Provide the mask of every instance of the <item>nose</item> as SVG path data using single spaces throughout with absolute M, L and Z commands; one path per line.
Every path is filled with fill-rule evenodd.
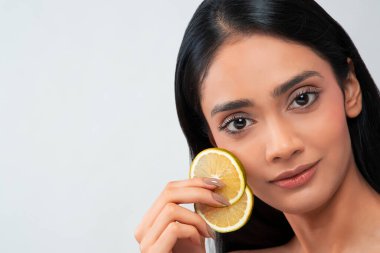
M 283 122 L 278 122 L 274 123 L 272 122 L 268 128 L 269 129 L 268 134 L 269 137 L 267 141 L 266 148 L 266 159 L 268 163 L 271 163 L 283 160 L 285 161 L 290 159 L 298 154 L 302 153 L 304 150 L 304 146 L 302 141 L 295 133 L 293 127 Z

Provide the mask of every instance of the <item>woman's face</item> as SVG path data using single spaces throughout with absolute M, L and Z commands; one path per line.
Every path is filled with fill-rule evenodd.
M 211 65 L 201 88 L 201 106 L 217 147 L 224 148 L 234 153 L 242 162 L 245 167 L 248 182 L 256 195 L 270 205 L 285 212 L 294 213 L 307 212 L 318 208 L 330 199 L 342 183 L 349 168 L 355 167 L 347 125 L 343 94 L 337 83 L 331 66 L 308 47 L 265 35 L 253 35 L 225 45 L 220 48 Z

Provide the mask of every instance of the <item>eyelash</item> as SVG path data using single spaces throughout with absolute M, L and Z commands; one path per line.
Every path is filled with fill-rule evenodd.
M 226 118 L 219 127 L 218 126 L 219 131 L 225 131 L 229 134 L 238 134 L 245 130 L 246 127 L 242 130 L 233 131 L 229 129 L 228 128 L 229 125 L 234 122 L 240 119 L 246 120 L 247 121 L 251 123 L 246 123 L 250 125 L 251 125 L 255 123 L 255 121 L 251 119 L 247 118 L 247 115 L 242 113 L 236 113 L 238 114 L 234 114 Z
M 233 131 L 229 129 L 228 128 L 229 125 L 237 120 L 242 119 L 248 121 L 248 126 L 249 126 L 255 123 L 256 122 L 252 119 L 247 118 L 247 115 L 243 113 L 239 113 L 231 115 L 225 119 L 219 127 L 218 126 L 219 131 L 225 131 L 229 134 L 235 135 L 240 133 L 246 129 L 247 127 L 244 127 L 244 129 Z M 294 103 L 297 98 L 303 95 L 311 95 L 309 94 L 315 95 L 314 99 L 306 105 L 305 106 L 301 106 L 297 108 L 293 108 L 292 110 L 296 109 L 300 109 L 301 110 L 306 108 L 312 105 L 319 97 L 320 90 L 318 88 L 312 87 L 309 86 L 304 88 L 297 91 L 288 108 L 288 110 L 293 103 Z
M 298 90 L 294 96 L 294 97 L 292 100 L 292 101 L 288 107 L 289 110 L 291 106 L 295 101 L 296 99 L 303 95 L 312 95 L 316 96 L 311 100 L 312 101 L 307 103 L 309 104 L 302 106 L 297 107 L 299 108 L 294 108 L 291 110 L 296 109 L 301 109 L 301 110 L 310 106 L 319 98 L 320 89 L 313 87 L 308 86 L 310 87 L 306 87 L 303 89 Z

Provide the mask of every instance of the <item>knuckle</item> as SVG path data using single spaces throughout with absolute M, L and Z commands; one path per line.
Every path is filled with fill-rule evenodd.
M 141 236 L 142 233 L 140 229 L 136 229 L 134 232 L 134 236 L 136 240 L 136 241 L 140 243 L 141 241 L 142 234 Z
M 176 181 L 169 181 L 166 186 L 167 189 L 171 189 L 174 188 L 174 187 L 176 183 Z
M 143 223 L 139 224 L 135 229 L 134 234 L 135 239 L 140 243 L 142 240 L 144 235 L 144 231 L 145 231 Z
M 176 214 L 177 209 L 177 205 L 173 203 L 167 203 L 165 206 L 165 215 L 169 215 L 167 216 L 172 217 Z
M 165 188 L 163 192 L 162 192 L 160 197 L 161 197 L 164 202 L 168 202 L 170 200 L 171 192 L 170 194 L 170 189 L 166 188 Z
M 161 195 L 164 199 L 164 200 L 168 201 L 169 200 L 171 195 L 172 195 L 172 191 L 174 190 L 175 181 L 170 181 L 172 182 L 168 182 L 166 186 L 162 192 L 161 191 Z
M 168 226 L 167 228 L 170 233 L 177 234 L 179 231 L 179 224 L 176 222 L 171 222 Z

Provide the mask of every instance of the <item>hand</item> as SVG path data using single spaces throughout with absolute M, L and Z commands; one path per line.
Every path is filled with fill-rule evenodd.
M 213 192 L 216 188 L 224 186 L 222 182 L 216 179 L 206 178 L 195 178 L 187 180 L 170 182 L 161 193 L 152 206 L 145 215 L 142 221 L 135 231 L 135 239 L 139 242 L 142 253 L 205 253 L 205 237 L 215 238 L 215 234 L 202 218 L 197 214 L 179 205 L 186 203 L 202 203 L 214 206 L 225 206 L 230 204 L 223 197 Z

